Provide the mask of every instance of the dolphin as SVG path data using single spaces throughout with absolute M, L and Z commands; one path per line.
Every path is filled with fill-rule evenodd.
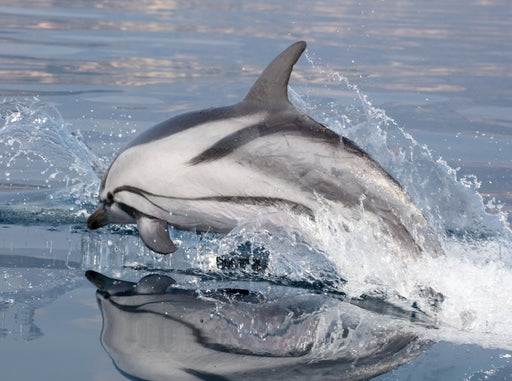
M 337 134 L 299 110 L 289 101 L 287 88 L 292 69 L 306 47 L 306 42 L 300 41 L 291 45 L 274 59 L 261 74 L 241 102 L 230 106 L 191 112 L 176 116 L 145 131 L 128 144 L 116 157 L 102 180 L 99 192 L 100 205 L 87 221 L 89 229 L 96 229 L 111 223 L 136 223 L 141 237 L 146 246 L 157 253 L 168 254 L 178 250 L 169 235 L 168 224 L 179 229 L 227 233 L 236 227 L 262 217 L 299 215 L 314 221 L 322 211 L 328 210 L 348 220 L 366 220 L 376 233 L 391 238 L 400 248 L 415 254 L 427 252 L 434 256 L 443 252 L 434 233 L 422 214 L 402 188 L 386 171 L 352 141 Z

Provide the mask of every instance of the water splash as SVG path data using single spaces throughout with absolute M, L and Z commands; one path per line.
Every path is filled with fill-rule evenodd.
M 64 123 L 58 109 L 36 97 L 6 100 L 0 103 L 0 197 L 3 205 L 8 205 L 11 213 L 15 208 L 21 214 L 24 210 L 30 212 L 35 208 L 42 208 L 43 214 L 50 209 L 64 208 L 66 216 L 70 214 L 80 217 L 85 213 L 84 206 L 91 203 L 99 187 L 99 174 L 106 169 L 106 163 L 95 155 L 85 144 L 79 131 L 70 131 L 68 125 Z
M 445 339 L 460 342 L 476 342 L 481 345 L 512 348 L 512 336 L 508 334 L 512 313 L 510 296 L 512 292 L 512 235 L 505 213 L 489 214 L 478 190 L 479 183 L 475 177 L 458 178 L 457 173 L 441 158 L 436 159 L 428 147 L 420 144 L 381 109 L 376 108 L 358 88 L 338 73 L 331 73 L 316 63 L 314 58 L 308 55 L 308 59 L 313 67 L 330 78 L 330 83 L 344 98 L 325 101 L 310 98 L 306 100 L 291 90 L 292 101 L 312 116 L 338 133 L 353 140 L 367 152 L 402 185 L 435 230 L 446 254 L 442 257 L 414 259 L 383 255 L 379 246 L 340 251 L 340 228 L 336 219 L 325 220 L 318 229 L 316 235 L 324 247 L 323 251 L 348 281 L 343 290 L 350 295 L 375 294 L 398 305 L 412 304 L 437 319 L 440 329 L 426 333 L 436 340 Z
M 350 94 L 348 105 L 336 100 L 326 102 L 310 99 L 307 103 L 296 93 L 292 91 L 292 99 L 303 109 L 336 132 L 353 140 L 373 158 L 400 183 L 423 213 L 442 240 L 447 234 L 468 235 L 505 235 L 508 240 L 512 239 L 511 231 L 506 224 L 507 215 L 503 212 L 494 215 L 488 214 L 482 198 L 478 192 L 479 182 L 475 176 L 457 178 L 457 171 L 449 166 L 441 157 L 436 158 L 428 147 L 419 143 L 393 119 L 386 115 L 385 111 L 373 106 L 366 95 L 355 85 L 350 83 L 348 79 L 337 72 L 331 72 L 315 63 L 315 58 L 307 54 L 308 61 L 315 69 L 329 78 L 331 85 L 341 94 Z

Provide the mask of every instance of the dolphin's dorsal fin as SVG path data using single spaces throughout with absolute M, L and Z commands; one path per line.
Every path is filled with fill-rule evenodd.
M 307 44 L 303 41 L 299 41 L 290 46 L 276 57 L 266 68 L 251 88 L 243 100 L 249 102 L 253 101 L 267 103 L 289 103 L 287 88 L 289 80 L 293 67 L 305 49 Z

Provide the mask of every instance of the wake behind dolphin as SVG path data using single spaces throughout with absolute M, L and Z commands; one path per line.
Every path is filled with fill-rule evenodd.
M 168 224 L 180 229 L 226 233 L 237 227 L 257 221 L 273 226 L 286 225 L 297 215 L 315 222 L 319 214 L 326 211 L 347 221 L 364 221 L 369 228 L 368 235 L 392 241 L 399 249 L 412 254 L 428 253 L 435 256 L 443 252 L 433 231 L 422 214 L 397 182 L 352 141 L 335 133 L 297 109 L 288 99 L 287 87 L 292 68 L 307 46 L 303 41 L 293 44 L 276 57 L 266 68 L 241 102 L 231 106 L 204 110 L 176 116 L 149 129 L 133 140 L 116 158 L 103 178 L 100 188 L 100 206 L 87 220 L 88 228 L 95 229 L 111 223 L 136 223 L 142 240 L 152 250 L 166 255 L 177 250 L 169 235 Z M 344 229 L 350 234 L 350 225 L 344 224 Z

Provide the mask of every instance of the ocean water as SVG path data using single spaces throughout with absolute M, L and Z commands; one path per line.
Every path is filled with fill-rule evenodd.
M 244 2 L 108 1 L 43 1 L 0 2 L 0 328 L 1 380 L 245 379 L 512 380 L 512 240 L 510 211 L 512 178 L 512 3 L 508 1 L 435 1 L 289 2 Z M 290 92 L 293 103 L 319 121 L 360 145 L 400 182 L 434 228 L 446 256 L 415 260 L 383 253 L 377 245 L 366 245 L 340 231 L 336 221 L 326 219 L 302 228 L 315 242 L 304 243 L 296 234 L 280 234 L 257 229 L 239 229 L 225 236 L 171 231 L 181 250 L 164 258 L 144 248 L 134 227 L 112 227 L 89 232 L 84 221 L 95 208 L 100 178 L 118 151 L 134 136 L 162 120 L 186 111 L 231 104 L 241 99 L 268 61 L 296 40 L 306 40 L 309 48 L 293 69 Z M 83 275 L 86 269 L 134 282 L 155 271 L 177 281 L 168 294 L 157 296 L 99 295 Z M 364 236 L 366 226 L 356 226 Z

